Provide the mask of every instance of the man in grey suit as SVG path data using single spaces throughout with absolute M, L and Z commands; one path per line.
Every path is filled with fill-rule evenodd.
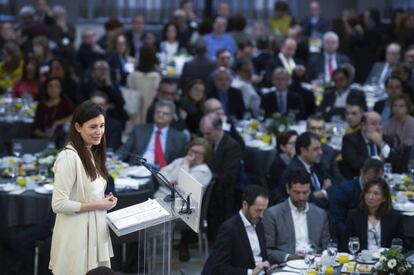
M 268 209 L 265 214 L 263 221 L 265 232 L 268 257 L 270 263 L 279 263 L 295 259 L 300 259 L 304 257 L 304 253 L 310 248 L 315 249 L 319 253 L 326 248 L 328 242 L 330 237 L 327 216 L 326 212 L 313 204 L 307 202 L 311 192 L 310 177 L 306 170 L 301 169 L 299 170 L 293 170 L 288 173 L 288 183 L 286 187 L 289 197 L 287 200 Z
M 373 66 L 367 78 L 366 83 L 371 84 L 383 85 L 386 79 L 391 75 L 392 67 L 400 62 L 401 56 L 401 46 L 396 43 L 392 43 L 387 46 L 386 51 L 385 62 L 376 62 Z
M 175 111 L 175 105 L 169 101 L 160 100 L 155 104 L 154 120 L 154 124 L 144 124 L 135 126 L 125 144 L 122 145 L 117 152 L 119 159 L 127 161 L 131 164 L 137 164 L 137 155 L 141 156 L 147 159 L 148 163 L 152 164 L 160 168 L 178 158 L 183 156 L 186 143 L 186 138 L 184 134 L 170 127 Z

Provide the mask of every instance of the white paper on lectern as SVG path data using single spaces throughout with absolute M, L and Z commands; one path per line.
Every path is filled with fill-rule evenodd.
M 166 217 L 171 214 L 159 204 L 156 200 L 149 199 L 142 203 L 127 207 L 107 214 L 107 218 L 117 229 L 121 231 L 127 228 L 131 227 L 161 218 Z
M 182 199 L 176 199 L 175 207 L 175 211 L 178 216 L 194 231 L 198 233 L 199 229 L 201 210 L 203 194 L 203 185 L 195 179 L 189 173 L 182 169 L 180 169 L 177 184 L 177 188 L 180 193 L 187 199 L 187 195 L 190 195 L 190 203 L 192 211 L 191 215 L 185 214 L 179 214 L 179 209 L 180 211 L 182 205 L 178 201 Z

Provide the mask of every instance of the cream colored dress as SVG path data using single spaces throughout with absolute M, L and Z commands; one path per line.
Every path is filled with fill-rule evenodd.
M 89 270 L 101 266 L 105 266 L 110 267 L 110 259 L 113 255 L 112 246 L 108 228 L 106 222 L 106 211 L 97 211 L 80 212 L 81 203 L 97 201 L 103 199 L 106 186 L 106 182 L 101 176 L 92 182 L 87 176 L 86 172 L 78 155 L 73 147 L 67 146 L 69 149 L 61 150 L 54 165 L 55 180 L 52 198 L 52 208 L 56 214 L 56 220 L 53 232 L 50 261 L 49 267 L 52 271 L 54 275 L 79 275 L 84 274 Z

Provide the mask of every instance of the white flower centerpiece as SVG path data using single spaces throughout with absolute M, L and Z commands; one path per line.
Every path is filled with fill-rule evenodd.
M 384 274 L 399 274 L 397 275 L 413 274 L 414 270 L 412 265 L 408 262 L 406 258 L 399 250 L 392 248 L 383 251 L 380 255 L 379 261 L 375 265 L 372 271 L 374 275 L 375 274 L 381 275 Z

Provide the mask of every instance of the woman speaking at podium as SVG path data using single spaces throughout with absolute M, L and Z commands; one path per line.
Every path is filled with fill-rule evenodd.
M 99 106 L 87 100 L 77 107 L 72 118 L 67 146 L 60 152 L 54 165 L 55 180 L 52 198 L 52 209 L 57 215 L 52 240 L 50 263 L 49 267 L 55 275 L 77 275 L 84 274 L 89 270 L 101 266 L 110 267 L 110 259 L 113 255 L 112 246 L 105 216 L 107 211 L 116 206 L 117 200 L 111 193 L 105 197 L 104 192 L 107 183 L 108 173 L 105 164 L 105 138 L 104 134 L 105 126 L 104 110 Z

